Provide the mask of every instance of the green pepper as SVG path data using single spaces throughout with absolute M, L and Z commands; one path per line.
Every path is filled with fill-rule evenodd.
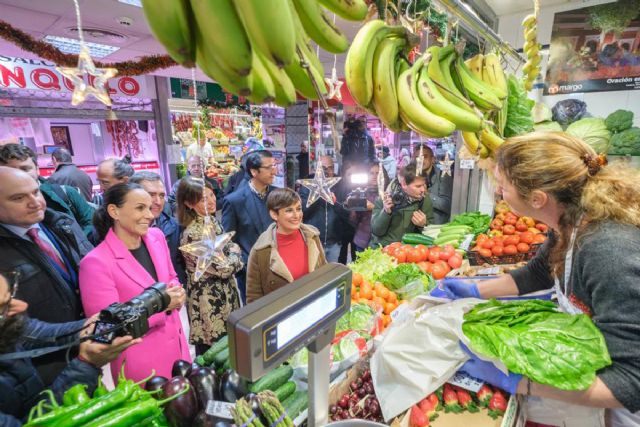
M 133 425 L 132 427 L 171 427 L 168 421 L 162 412 L 156 416 L 152 416 L 140 422 Z
M 82 404 L 92 399 L 89 396 L 86 391 L 88 385 L 79 383 L 66 390 L 63 396 L 63 406 L 70 406 L 76 404 Z
M 58 404 L 51 390 L 46 390 L 41 393 L 48 396 L 50 404 L 46 404 L 46 399 L 39 402 L 30 412 L 28 422 L 25 427 L 39 426 L 41 427 L 57 425 L 57 422 L 80 406 L 79 404 L 63 407 Z M 44 406 L 48 407 L 49 411 L 43 414 Z
M 109 392 L 102 381 L 102 375 L 100 375 L 98 379 L 98 385 L 93 394 L 93 398 L 95 398 L 100 397 L 105 395 Z

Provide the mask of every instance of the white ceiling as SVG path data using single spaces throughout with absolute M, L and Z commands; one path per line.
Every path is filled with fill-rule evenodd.
M 533 0 L 484 0 L 487 4 L 494 12 L 499 17 L 516 13 L 529 11 L 533 12 L 534 6 Z M 540 0 L 540 7 L 542 8 L 555 5 L 572 3 L 577 4 L 583 3 L 581 0 Z

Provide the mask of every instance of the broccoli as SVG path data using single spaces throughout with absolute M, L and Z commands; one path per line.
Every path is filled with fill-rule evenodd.
M 608 130 L 613 133 L 618 133 L 627 130 L 632 127 L 633 123 L 633 112 L 619 109 L 610 114 L 605 120 L 605 124 Z
M 633 127 L 613 135 L 610 142 L 610 154 L 631 155 L 636 155 L 640 154 L 640 128 L 636 127 Z

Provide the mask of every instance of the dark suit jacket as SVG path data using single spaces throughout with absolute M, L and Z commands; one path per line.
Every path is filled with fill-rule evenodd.
M 92 201 L 92 189 L 93 183 L 89 175 L 85 172 L 79 169 L 75 164 L 70 163 L 68 164 L 63 164 L 59 165 L 54 173 L 49 179 L 50 182 L 55 184 L 72 186 L 78 188 L 82 196 L 88 201 Z

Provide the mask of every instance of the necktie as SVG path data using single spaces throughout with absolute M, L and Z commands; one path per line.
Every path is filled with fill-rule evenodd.
M 62 259 L 58 255 L 54 249 L 51 244 L 43 240 L 39 237 L 37 228 L 32 228 L 27 231 L 27 234 L 36 245 L 53 261 L 64 271 L 68 274 L 68 271 Z

